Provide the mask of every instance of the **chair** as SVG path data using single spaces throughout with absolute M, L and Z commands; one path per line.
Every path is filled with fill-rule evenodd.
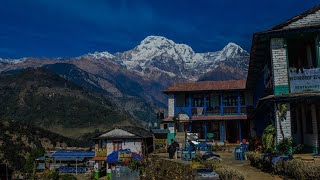
M 197 108 L 192 108 L 191 111 L 192 115 L 197 115 Z
M 206 113 L 209 114 L 214 114 L 214 108 L 210 106 L 206 109 Z
M 201 151 L 206 151 L 206 150 L 207 145 L 206 142 L 202 142 L 201 141 L 200 146 Z
M 234 156 L 235 160 L 245 160 L 244 154 L 244 150 L 243 147 L 239 146 L 236 146 L 234 150 Z
M 249 144 L 242 144 L 240 145 L 243 149 L 245 153 L 246 152 L 249 150 Z

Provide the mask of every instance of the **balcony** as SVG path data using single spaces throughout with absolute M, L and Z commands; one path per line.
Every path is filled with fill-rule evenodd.
M 179 113 L 184 113 L 188 115 L 189 117 L 196 116 L 213 116 L 236 115 L 243 115 L 247 113 L 247 108 L 250 106 L 226 106 L 220 107 L 222 106 L 218 106 L 214 107 L 175 107 L 175 115 L 177 115 Z

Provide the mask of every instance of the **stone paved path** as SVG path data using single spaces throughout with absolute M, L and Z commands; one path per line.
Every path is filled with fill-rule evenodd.
M 223 162 L 224 164 L 240 171 L 245 175 L 245 179 L 248 180 L 281 180 L 284 179 L 278 176 L 263 172 L 256 168 L 251 166 L 249 161 L 244 161 L 234 160 L 233 155 L 233 153 L 229 152 L 223 152 L 219 153 L 216 153 L 220 155 L 223 160 Z M 168 157 L 167 153 L 162 153 L 161 156 L 166 157 Z M 174 160 L 176 159 L 172 159 L 172 161 L 181 161 L 180 159 Z M 188 163 L 190 162 L 184 161 L 181 162 L 184 163 Z
M 244 179 L 249 180 L 274 180 L 272 179 L 278 180 L 282 180 L 283 178 L 263 172 L 256 168 L 251 166 L 247 160 L 245 161 L 234 160 L 233 155 L 233 153 L 227 152 L 223 153 L 216 153 L 220 155 L 223 160 L 223 163 L 240 171 L 244 174 L 246 178 Z

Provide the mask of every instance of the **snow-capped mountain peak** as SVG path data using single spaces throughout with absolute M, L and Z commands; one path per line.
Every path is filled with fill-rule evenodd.
M 176 60 L 178 59 L 190 61 L 190 60 L 195 53 L 194 52 L 191 47 L 185 44 L 178 44 L 171 40 L 161 36 L 149 36 L 142 40 L 141 43 L 136 47 L 135 47 L 131 53 L 132 57 L 131 58 L 132 61 L 137 60 L 151 60 L 156 57 L 161 56 L 168 56 Z
M 91 58 L 98 59 L 111 59 L 115 57 L 115 56 L 106 51 L 102 52 L 97 52 L 97 51 L 93 53 L 84 54 L 86 55 L 80 56 L 81 57 Z
M 248 55 L 247 51 L 246 51 L 243 49 L 238 45 L 232 42 L 231 42 L 227 44 L 220 52 L 218 57 L 216 57 L 222 60 L 226 59 L 240 57 L 238 56 Z
M 28 59 L 26 58 L 12 59 L 4 59 L 0 58 L 0 63 L 7 64 L 17 64 L 25 61 L 26 60 Z

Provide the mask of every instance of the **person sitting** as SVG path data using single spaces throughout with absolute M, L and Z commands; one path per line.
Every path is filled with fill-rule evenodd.
M 188 148 L 188 150 L 189 158 L 192 159 L 192 157 L 191 153 L 194 151 L 196 151 L 196 148 L 194 143 L 190 140 L 188 140 L 188 145 L 189 143 Z
M 170 144 L 168 148 L 169 158 L 172 159 L 173 159 L 173 157 L 175 153 L 176 149 L 174 145 Z
M 173 159 L 173 157 L 175 154 L 177 150 L 178 147 L 179 149 L 179 144 L 173 139 L 171 139 L 171 143 L 168 148 L 169 158 L 172 159 Z

